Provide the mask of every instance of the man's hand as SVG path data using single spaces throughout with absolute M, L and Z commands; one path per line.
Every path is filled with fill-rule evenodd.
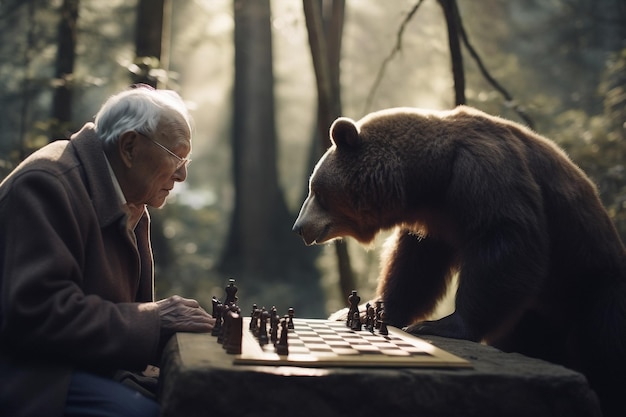
M 202 308 L 196 300 L 183 298 L 177 295 L 175 295 L 156 302 L 159 308 L 159 312 L 161 320 L 161 333 L 162 337 L 166 338 L 177 332 L 208 332 L 212 330 L 216 320 Z

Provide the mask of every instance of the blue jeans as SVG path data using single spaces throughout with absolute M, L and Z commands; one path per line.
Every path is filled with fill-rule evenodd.
M 72 374 L 66 402 L 65 417 L 155 417 L 159 415 L 160 408 L 157 402 L 144 396 L 119 382 L 88 373 L 77 371 Z

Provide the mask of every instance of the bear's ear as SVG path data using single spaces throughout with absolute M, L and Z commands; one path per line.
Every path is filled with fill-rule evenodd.
M 330 137 L 337 147 L 348 146 L 353 147 L 357 147 L 360 145 L 360 141 L 358 129 L 354 121 L 345 117 L 340 117 L 334 121 L 330 129 Z

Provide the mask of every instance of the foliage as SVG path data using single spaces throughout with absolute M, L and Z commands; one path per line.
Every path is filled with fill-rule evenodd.
M 573 160 L 577 162 L 597 184 L 601 197 L 616 225 L 624 241 L 626 241 L 626 79 L 624 75 L 626 67 L 626 49 L 612 55 L 598 90 L 604 98 L 604 113 L 591 116 L 581 109 L 566 110 L 555 119 L 555 126 L 560 130 L 555 138 L 569 153 Z
M 487 83 L 470 56 L 464 57 L 468 103 L 488 112 L 519 120 L 510 105 L 519 105 L 530 115 L 538 132 L 557 141 L 594 180 L 622 235 L 626 238 L 626 175 L 625 171 L 626 53 L 624 46 L 626 23 L 622 0 L 485 0 L 458 2 L 466 34 L 492 76 L 509 91 L 513 99 L 507 101 Z M 176 292 L 206 300 L 220 292 L 226 279 L 213 268 L 223 249 L 233 205 L 232 155 L 230 150 L 232 105 L 231 98 L 234 60 L 232 3 L 228 0 L 177 0 L 173 9 L 168 82 L 188 100 L 195 118 L 193 163 L 188 181 L 162 210 L 153 211 L 153 234 L 157 263 L 158 295 Z M 385 2 L 374 0 L 347 0 L 341 66 L 343 114 L 360 118 L 382 64 L 386 65 L 384 76 L 379 80 L 368 111 L 391 106 L 449 107 L 454 103 L 446 33 L 441 9 L 435 0 L 424 1 L 403 28 L 402 48 L 385 64 L 405 18 L 420 0 Z M 46 143 L 55 121 L 50 119 L 51 93 L 56 81 L 53 76 L 59 0 L 0 1 L 0 105 L 0 178 L 32 151 Z M 284 218 L 284 228 L 290 228 L 306 186 L 308 161 L 316 120 L 316 89 L 301 3 L 290 0 L 272 0 L 272 12 L 279 175 L 292 217 Z M 76 69 L 71 79 L 74 104 L 72 125 L 63 127 L 72 132 L 92 118 L 105 97 L 129 84 L 131 71 L 136 68 L 133 41 L 136 2 L 81 0 Z M 350 253 L 364 297 L 373 291 L 377 274 L 377 251 L 367 252 L 351 244 Z M 325 248 L 318 262 L 327 289 L 337 284 L 333 253 Z M 268 297 L 289 299 L 295 295 L 277 285 Z M 328 291 L 327 310 L 333 310 L 345 301 Z M 287 271 L 288 275 L 298 278 L 298 271 Z M 294 245 L 302 244 L 294 237 Z

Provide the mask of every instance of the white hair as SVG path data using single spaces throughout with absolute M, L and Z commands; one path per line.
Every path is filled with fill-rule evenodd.
M 159 122 L 164 111 L 174 111 L 182 115 L 191 132 L 191 117 L 181 97 L 173 90 L 157 90 L 147 86 L 142 86 L 124 91 L 112 96 L 102 105 L 95 118 L 95 130 L 104 142 L 115 142 L 124 133 L 130 131 L 137 131 L 143 134 L 150 135 L 156 132 Z

